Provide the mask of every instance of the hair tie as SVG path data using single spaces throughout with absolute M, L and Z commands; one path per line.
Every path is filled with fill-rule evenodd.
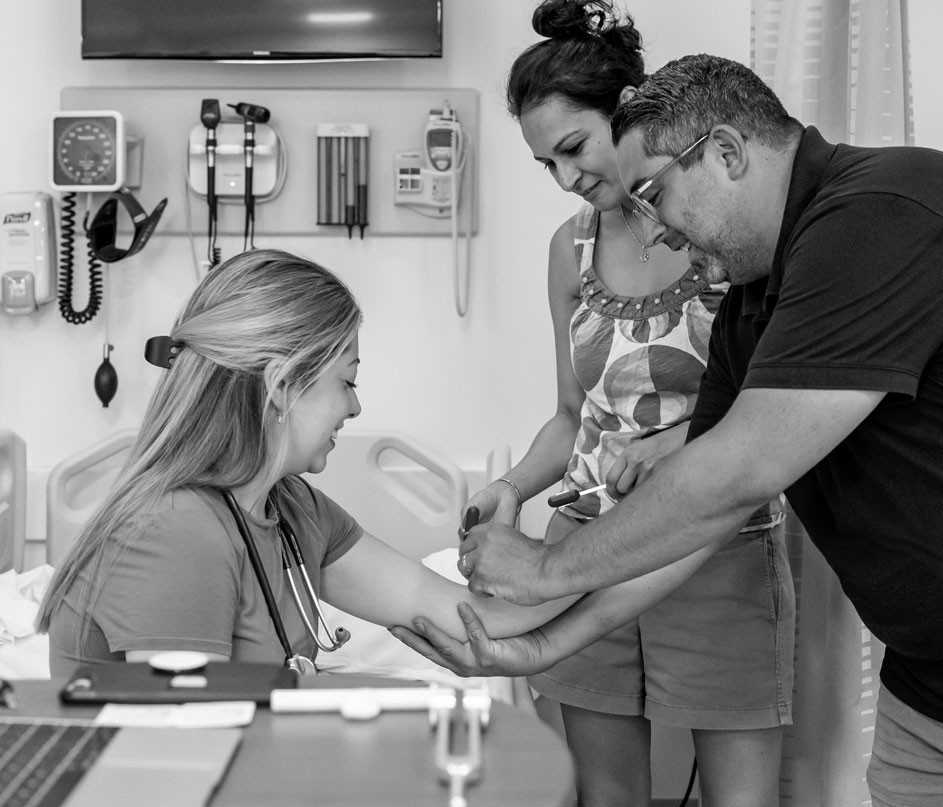
M 607 22 L 607 16 L 604 10 L 595 10 L 587 15 L 588 24 L 587 29 L 592 36 L 602 38 L 605 32 L 604 29 Z
M 174 340 L 168 336 L 156 336 L 150 338 L 146 341 L 144 355 L 145 359 L 153 365 L 167 369 L 171 367 L 178 354 L 185 346 L 185 342 Z

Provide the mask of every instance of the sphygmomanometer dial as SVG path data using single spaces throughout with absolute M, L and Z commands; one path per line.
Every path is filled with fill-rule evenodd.
M 123 136 L 120 116 L 116 113 L 64 113 L 55 117 L 53 123 L 53 187 L 65 190 L 114 190 L 121 186 L 123 179 Z

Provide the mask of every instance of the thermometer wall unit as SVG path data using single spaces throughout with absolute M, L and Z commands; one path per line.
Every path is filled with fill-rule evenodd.
M 117 190 L 123 186 L 125 181 L 125 160 L 126 154 L 124 121 L 120 112 L 109 110 L 91 111 L 63 111 L 55 114 L 52 123 L 52 188 L 65 192 L 109 192 Z

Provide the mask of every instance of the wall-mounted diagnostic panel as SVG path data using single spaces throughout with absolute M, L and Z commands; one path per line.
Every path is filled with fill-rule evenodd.
M 426 89 L 299 89 L 239 88 L 239 99 L 227 88 L 74 87 L 61 90 L 61 108 L 81 119 L 83 109 L 116 109 L 149 144 L 140 182 L 150 196 L 169 198 L 161 232 L 181 234 L 199 232 L 204 224 L 202 205 L 207 189 L 206 121 L 201 120 L 201 108 L 207 99 L 219 100 L 220 114 L 216 130 L 216 190 L 220 204 L 217 225 L 219 235 L 240 235 L 246 230 L 239 190 L 246 158 L 244 127 L 229 110 L 232 101 L 247 100 L 271 112 L 270 124 L 280 140 L 266 140 L 266 127 L 257 125 L 254 151 L 255 195 L 254 232 L 259 235 L 346 236 L 363 229 L 366 238 L 385 235 L 438 235 L 455 238 L 455 222 L 462 233 L 477 233 L 478 221 L 475 166 L 470 158 L 461 168 L 454 159 L 473 150 L 478 130 L 479 100 L 477 90 L 456 88 Z M 110 160 L 105 156 L 108 138 L 86 120 L 87 127 L 67 136 L 66 144 L 75 151 L 62 154 L 77 180 L 64 173 L 53 187 L 83 190 L 86 183 L 111 181 L 95 173 Z M 417 179 L 424 180 L 418 194 L 400 184 L 408 152 L 416 152 Z M 103 143 L 100 163 L 94 154 L 80 152 L 80 144 Z M 277 189 L 267 199 L 264 192 L 274 183 Z M 109 121 L 102 121 L 103 132 L 107 134 Z M 121 160 L 120 148 L 113 157 Z

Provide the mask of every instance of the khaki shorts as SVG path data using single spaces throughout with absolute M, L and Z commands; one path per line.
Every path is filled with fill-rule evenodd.
M 874 807 L 938 807 L 943 801 L 943 724 L 909 707 L 889 692 L 886 687 L 882 687 L 877 704 L 877 712 L 872 752 L 867 771 L 867 782 Z
M 528 681 L 538 693 L 568 705 L 608 714 L 641 715 L 664 724 L 696 729 L 759 729 L 791 724 L 795 614 L 793 583 L 781 525 L 772 528 L 741 534 L 711 558 L 677 590 L 639 617 Z M 559 511 L 548 525 L 547 540 L 558 540 L 580 524 Z

